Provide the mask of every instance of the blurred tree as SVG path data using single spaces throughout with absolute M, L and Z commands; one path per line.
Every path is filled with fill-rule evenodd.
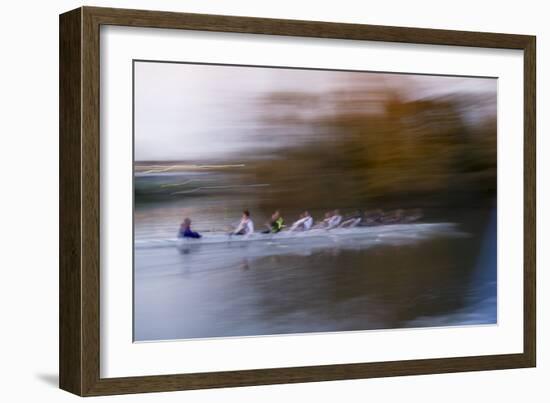
M 270 195 L 281 207 L 310 206 L 327 209 L 337 207 L 364 208 L 379 207 L 381 203 L 394 202 L 404 207 L 408 204 L 447 205 L 454 200 L 461 203 L 477 203 L 496 196 L 496 115 L 484 112 L 481 118 L 469 122 L 466 114 L 467 108 L 482 109 L 487 102 L 496 102 L 496 98 L 460 94 L 436 98 L 412 100 L 405 100 L 396 89 L 380 88 L 367 91 L 359 87 L 353 90 L 337 91 L 324 96 L 298 93 L 273 93 L 266 100 L 266 120 L 308 135 L 297 135 L 293 142 L 292 132 L 284 134 L 289 140 L 276 157 L 262 158 L 253 164 L 252 168 L 258 182 L 271 184 Z

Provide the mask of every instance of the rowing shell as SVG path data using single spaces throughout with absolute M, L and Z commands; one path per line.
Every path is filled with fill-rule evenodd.
M 437 235 L 447 235 L 461 236 L 466 235 L 458 230 L 455 223 L 416 223 L 414 224 L 396 224 L 371 227 L 363 227 L 327 229 L 314 229 L 306 231 L 285 231 L 267 234 L 255 233 L 248 235 L 231 235 L 219 232 L 205 232 L 200 239 L 187 238 L 136 240 L 134 244 L 135 249 L 147 248 L 170 247 L 186 250 L 196 247 L 236 245 L 274 245 L 298 247 L 305 247 L 309 245 L 323 247 L 329 247 L 333 245 L 340 245 L 361 246 L 362 244 L 403 242 L 422 239 Z

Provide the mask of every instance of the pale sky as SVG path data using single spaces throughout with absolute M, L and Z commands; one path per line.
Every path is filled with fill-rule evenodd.
M 405 85 L 415 90 L 404 95 L 408 98 L 420 98 L 458 93 L 481 93 L 496 94 L 497 79 L 408 75 L 271 68 L 203 65 L 171 63 L 135 62 L 135 161 L 156 160 L 171 160 L 196 161 L 229 157 L 234 158 L 258 148 L 278 147 L 277 136 L 268 137 L 259 135 L 266 130 L 264 117 L 270 111 L 259 101 L 274 92 L 293 92 L 322 94 L 359 85 L 366 89 L 386 87 L 401 88 Z

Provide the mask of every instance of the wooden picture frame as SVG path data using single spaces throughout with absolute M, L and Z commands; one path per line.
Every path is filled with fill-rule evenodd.
M 87 7 L 82 7 L 60 15 L 60 318 L 60 388 L 78 395 L 86 396 L 149 392 L 334 380 L 531 367 L 536 364 L 535 225 L 535 174 L 536 53 L 534 36 L 320 22 L 287 20 Z M 99 265 L 100 230 L 99 196 L 100 176 L 99 118 L 100 30 L 101 25 L 113 25 L 210 31 L 344 39 L 523 50 L 524 70 L 524 294 L 524 353 L 512 354 L 333 365 L 247 370 L 220 372 L 113 378 L 100 378 L 100 288 Z

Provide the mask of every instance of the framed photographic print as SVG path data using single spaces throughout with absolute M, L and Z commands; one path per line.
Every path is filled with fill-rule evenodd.
M 83 396 L 531 367 L 535 365 L 535 36 L 84 7 L 60 15 L 60 388 Z

